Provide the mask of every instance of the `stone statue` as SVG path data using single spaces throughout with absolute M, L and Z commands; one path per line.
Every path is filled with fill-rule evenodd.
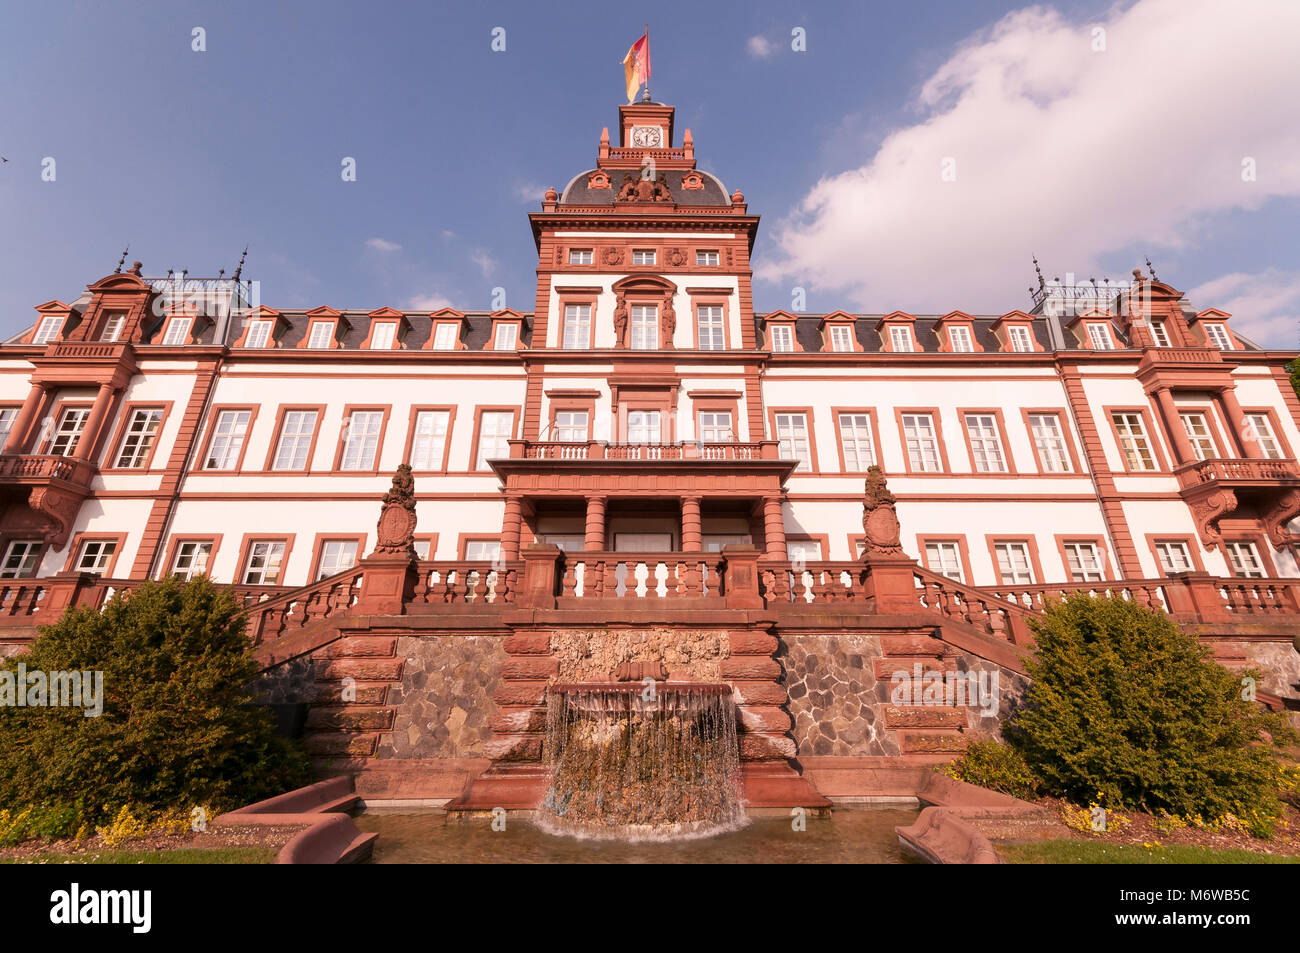
M 631 173 L 626 173 L 619 191 L 616 197 L 616 201 L 630 201 L 636 199 L 637 186 L 637 182 Z
M 616 335 L 616 348 L 625 348 L 626 332 L 629 312 L 624 297 L 620 294 L 617 298 L 613 318 Z
M 663 333 L 662 337 L 666 348 L 671 345 L 676 326 L 676 317 L 673 305 L 673 297 L 670 293 L 663 297 L 663 307 L 661 324 Z
M 397 557 L 417 558 L 413 543 L 416 523 L 416 509 L 412 471 L 410 466 L 404 463 L 398 467 L 389 490 L 383 497 L 383 505 L 377 527 L 377 543 L 373 555 Z
M 863 555 L 898 556 L 904 555 L 901 545 L 901 527 L 895 510 L 896 498 L 888 489 L 885 477 L 879 466 L 873 465 L 869 467 L 864 489 L 864 504 L 863 525 L 865 540 Z

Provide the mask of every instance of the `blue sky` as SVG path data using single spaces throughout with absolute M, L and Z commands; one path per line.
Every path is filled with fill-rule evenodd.
M 807 287 L 809 309 L 1004 311 L 1026 306 L 1034 252 L 1049 277 L 1069 271 L 1123 276 L 1150 253 L 1162 278 L 1193 294 L 1197 306 L 1233 309 L 1239 327 L 1277 347 L 1297 347 L 1299 168 L 1293 58 L 1268 35 L 1286 33 L 1299 5 L 1281 0 L 1242 0 L 1228 34 L 1209 0 L 1061 3 L 1043 7 L 965 0 L 959 3 L 663 3 L 654 5 L 651 32 L 654 98 L 678 107 L 678 128 L 692 128 L 699 161 L 764 216 L 756 257 L 756 308 L 788 307 L 792 286 Z M 521 311 L 533 308 L 536 258 L 526 218 L 545 190 L 592 166 L 601 126 L 615 126 L 622 90 L 621 57 L 641 31 L 646 8 L 548 3 L 51 3 L 8 5 L 0 31 L 0 155 L 0 306 L 6 335 L 33 322 L 33 306 L 55 297 L 67 301 L 114 267 L 124 243 L 149 275 L 187 267 L 194 276 L 232 269 L 245 242 L 251 246 L 245 276 L 261 280 L 263 301 L 276 307 L 487 307 L 497 285 Z M 951 154 L 961 177 L 946 189 L 930 171 Z M 1109 31 L 1110 48 L 1079 55 L 1098 24 Z M 1239 156 L 1255 157 L 1259 179 L 1237 184 Z M 1246 102 L 1228 95 L 1233 75 L 1254 92 Z M 357 182 L 342 182 L 339 162 L 356 158 Z M 806 30 L 806 52 L 790 49 L 794 27 Z M 206 52 L 191 50 L 193 28 L 206 30 Z M 505 28 L 505 52 L 491 50 L 493 28 Z M 44 158 L 55 158 L 55 182 L 41 181 Z M 1219 44 L 1219 56 L 1202 56 L 1201 41 Z M 1079 139 L 1061 153 L 1061 128 Z M 1151 28 L 1174 16 L 1182 31 Z

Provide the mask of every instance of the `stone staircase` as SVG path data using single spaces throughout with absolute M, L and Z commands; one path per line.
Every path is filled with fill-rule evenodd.
M 956 670 L 959 652 L 939 637 L 939 629 L 928 631 L 880 633 L 882 656 L 873 660 L 874 675 L 882 683 L 890 688 L 890 678 L 898 671 L 906 672 L 913 683 L 913 705 L 886 704 L 884 708 L 885 728 L 897 731 L 901 754 L 922 759 L 945 760 L 963 751 L 968 743 L 968 708 L 920 704 L 915 695 L 917 674 L 923 679 L 929 672 L 942 674 Z
M 307 718 L 305 745 L 309 753 L 319 761 L 362 759 L 374 756 L 381 733 L 392 730 L 397 709 L 390 705 L 390 687 L 401 680 L 403 660 L 396 655 L 397 638 L 391 635 L 342 637 L 318 649 L 314 700 Z M 350 686 L 349 700 L 344 701 L 344 694 Z

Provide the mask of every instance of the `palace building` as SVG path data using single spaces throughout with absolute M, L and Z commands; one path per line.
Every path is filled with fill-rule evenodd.
M 381 638 L 355 621 L 362 604 L 413 619 L 457 609 L 422 637 L 427 648 L 460 625 L 470 641 L 499 637 L 474 664 L 500 672 L 483 684 L 497 721 L 458 701 L 463 721 L 435 744 L 419 724 L 444 724 L 441 714 L 412 715 L 379 690 L 360 706 L 386 717 L 312 716 L 315 729 L 341 733 L 319 751 L 357 758 L 453 759 L 529 749 L 499 716 L 538 704 L 503 690 L 566 674 L 560 634 L 615 624 L 731 632 L 731 654 L 710 675 L 724 678 L 745 630 L 776 639 L 751 678 L 782 687 L 747 710 L 780 755 L 891 755 L 949 750 L 933 740 L 952 727 L 880 714 L 878 686 L 841 679 L 875 701 L 842 709 L 801 665 L 816 644 L 880 679 L 890 652 L 923 630 L 969 662 L 1015 670 L 1023 623 L 1051 594 L 1072 589 L 1125 592 L 1232 642 L 1222 657 L 1269 664 L 1276 698 L 1296 698 L 1297 657 L 1289 638 L 1300 618 L 1300 407 L 1285 370 L 1297 353 L 1265 349 L 1236 332 L 1230 315 L 1141 273 L 1112 294 L 1042 285 L 1024 312 L 943 314 L 753 311 L 751 255 L 759 223 L 743 195 L 697 167 L 690 129 L 679 134 L 673 106 L 644 102 L 619 107 L 618 128 L 601 132 L 595 165 L 548 192 L 529 220 L 539 256 L 532 311 L 295 309 L 255 300 L 241 274 L 207 281 L 118 269 L 72 300 L 38 304 L 36 322 L 0 348 L 0 588 L 12 646 L 54 609 L 172 573 L 230 583 L 253 608 L 262 646 L 305 638 L 269 662 L 312 658 L 311 626 L 350 617 L 349 638 Z M 380 544 L 375 521 L 399 464 L 413 471 L 416 560 L 384 599 L 366 562 Z M 864 525 L 864 482 L 875 465 L 888 482 L 875 495 L 896 511 L 901 552 L 873 546 Z M 550 652 L 527 679 L 509 639 L 523 637 L 509 605 L 549 615 Z M 378 684 L 403 685 L 419 652 L 399 644 Z M 874 617 L 893 619 L 889 633 L 870 635 Z M 496 628 L 465 620 L 476 604 Z

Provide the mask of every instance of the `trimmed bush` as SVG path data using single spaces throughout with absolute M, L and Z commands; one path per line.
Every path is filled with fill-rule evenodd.
M 942 770 L 947 776 L 1019 798 L 1030 799 L 1038 794 L 1038 779 L 1018 751 L 1006 744 L 993 740 L 972 742 L 960 758 L 943 766 Z

